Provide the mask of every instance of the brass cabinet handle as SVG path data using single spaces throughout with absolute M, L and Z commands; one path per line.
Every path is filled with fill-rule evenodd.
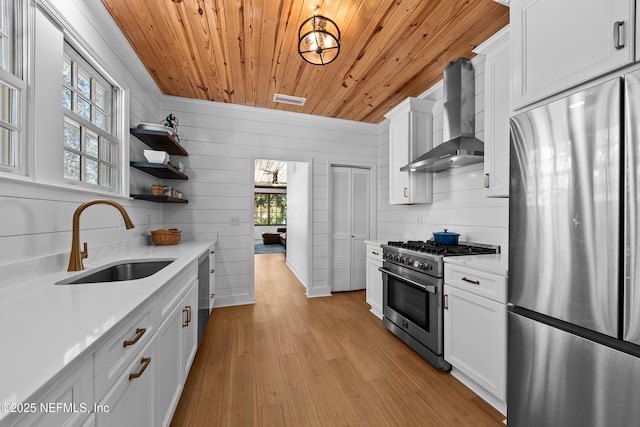
M 213 269 L 209 272 L 211 273 L 215 273 L 215 269 Z
M 147 358 L 143 357 L 142 359 L 141 357 L 141 362 L 143 365 L 139 372 L 135 373 L 130 373 L 129 376 L 129 380 L 131 380 L 140 377 L 144 372 L 150 363 L 151 362 L 151 358 Z
M 448 296 L 449 295 L 445 294 L 443 296 L 443 307 L 444 309 L 448 309 Z
M 480 282 L 477 280 L 468 279 L 467 277 L 462 277 L 461 281 L 462 280 L 469 283 L 477 285 L 480 285 Z
M 489 173 L 485 173 L 484 178 L 484 186 L 485 188 L 489 188 L 490 186 L 490 175 Z
M 146 328 L 138 328 L 136 329 L 136 333 L 137 335 L 131 340 L 125 340 L 123 346 L 125 347 L 136 344 L 144 334 L 146 332 Z
M 215 254 L 215 250 L 211 250 L 210 252 L 211 254 Z
M 188 324 L 190 324 L 192 320 L 192 316 L 191 318 L 192 312 L 192 307 L 190 306 L 185 307 L 187 308 L 188 312 L 187 311 L 188 320 Z
M 184 315 L 183 318 L 183 322 L 182 326 L 183 328 L 188 326 L 189 324 L 189 311 L 186 306 L 182 311 Z
M 622 29 L 624 25 L 625 21 L 615 21 L 613 29 L 614 47 L 616 50 L 620 50 L 624 48 L 625 47 Z
M 376 256 L 380 254 L 378 253 L 380 252 L 372 251 L 372 254 L 376 255 Z
M 213 294 L 210 294 L 210 298 L 214 298 L 215 297 L 215 293 L 211 293 Z
M 405 187 L 403 193 L 403 195 L 405 198 L 408 197 L 407 192 L 408 188 Z

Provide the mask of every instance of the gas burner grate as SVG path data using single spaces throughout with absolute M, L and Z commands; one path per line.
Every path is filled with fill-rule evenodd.
M 486 247 L 469 244 L 446 245 L 438 244 L 433 240 L 428 240 L 426 241 L 409 241 L 405 242 L 399 241 L 389 241 L 388 246 L 400 248 L 429 254 L 449 256 L 462 255 L 489 254 L 496 253 L 499 251 L 494 247 Z

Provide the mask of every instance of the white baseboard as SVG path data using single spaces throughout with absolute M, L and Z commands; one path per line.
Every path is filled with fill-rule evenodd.
M 214 306 L 214 308 L 226 307 L 233 306 L 244 305 L 248 305 L 255 304 L 255 300 L 252 295 L 246 294 L 242 294 L 240 295 L 220 296 L 216 296 Z

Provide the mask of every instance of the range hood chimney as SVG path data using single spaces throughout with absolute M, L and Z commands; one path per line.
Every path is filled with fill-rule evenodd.
M 459 167 L 483 161 L 484 153 L 484 143 L 475 137 L 475 78 L 473 65 L 469 59 L 460 58 L 447 65 L 444 71 L 444 91 L 443 136 L 444 142 L 401 168 L 402 171 L 438 172 L 455 167 Z

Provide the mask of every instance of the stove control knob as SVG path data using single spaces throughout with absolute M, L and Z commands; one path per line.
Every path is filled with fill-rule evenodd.
M 414 268 L 418 268 L 418 269 L 422 268 L 422 266 L 423 264 L 416 260 L 416 261 L 413 262 L 413 266 Z
M 406 257 L 402 256 L 399 261 L 402 264 L 407 264 L 408 261 Z

